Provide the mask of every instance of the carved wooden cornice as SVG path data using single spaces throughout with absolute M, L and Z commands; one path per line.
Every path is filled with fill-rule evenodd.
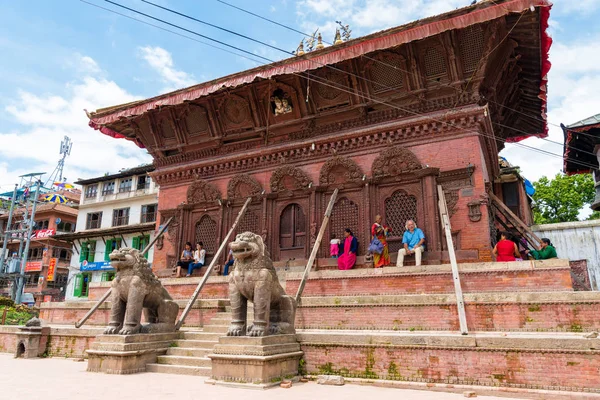
M 240 174 L 242 175 L 237 175 L 229 181 L 227 192 L 228 199 L 239 198 L 259 195 L 263 191 L 262 187 L 258 181 L 252 177 L 246 174 Z
M 270 181 L 270 187 L 272 192 L 278 192 L 286 190 L 297 190 L 306 189 L 312 181 L 305 172 L 298 168 L 290 165 L 286 165 L 275 170 L 272 175 Z M 284 180 L 287 175 L 293 179 L 293 188 L 286 187 Z
M 384 177 L 397 175 L 401 173 L 416 170 L 423 168 L 415 154 L 406 148 L 396 146 L 384 150 L 374 161 L 372 165 L 371 173 L 373 180 L 379 180 Z
M 221 199 L 221 194 L 217 188 L 213 185 L 209 183 L 204 180 L 199 179 L 194 181 L 189 187 L 187 193 L 187 200 L 188 204 L 207 203 L 214 202 Z
M 340 156 L 334 156 L 325 163 L 321 169 L 319 180 L 320 185 L 332 185 L 340 183 L 357 182 L 362 180 L 364 174 L 360 167 L 351 159 Z M 344 172 L 340 174 L 337 173 L 339 167 L 339 172 Z
M 181 157 L 178 164 L 187 164 L 172 170 L 157 170 L 150 174 L 158 184 L 163 186 L 191 180 L 197 177 L 206 178 L 227 174 L 238 173 L 268 167 L 284 159 L 289 163 L 310 159 L 315 160 L 329 158 L 333 148 L 339 155 L 369 148 L 388 147 L 390 143 L 408 141 L 418 139 L 429 139 L 454 135 L 458 132 L 480 131 L 485 124 L 485 118 L 482 107 L 472 107 L 454 114 L 443 122 L 434 121 L 423 119 L 417 122 L 413 120 L 402 125 L 394 124 L 389 128 L 375 127 L 369 131 L 349 132 L 344 136 L 338 132 L 318 142 L 306 140 L 301 142 L 289 144 L 271 149 L 259 149 L 251 154 L 233 156 L 226 160 L 222 161 L 208 157 Z M 202 159 L 202 165 L 188 165 L 197 159 Z M 155 160 L 157 167 L 159 163 Z

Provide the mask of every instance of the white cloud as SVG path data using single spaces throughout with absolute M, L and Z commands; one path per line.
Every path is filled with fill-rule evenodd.
M 553 8 L 553 11 L 563 14 L 579 14 L 583 15 L 591 13 L 600 8 L 600 0 L 579 0 L 575 1 L 571 0 L 563 0 L 561 1 L 556 1 Z
M 396 26 L 418 19 L 438 14 L 468 5 L 468 1 L 460 0 L 302 0 L 297 3 L 297 12 L 301 25 L 306 29 L 320 26 L 323 34 L 327 36 L 332 35 L 335 31 L 334 21 L 339 20 L 350 25 L 353 30 L 353 37 L 361 36 L 377 31 Z
M 110 80 L 88 76 L 64 85 L 66 94 L 62 96 L 49 94 L 45 95 L 22 91 L 10 103 L 5 110 L 18 126 L 10 130 L 0 129 L 0 177 L 1 191 L 10 190 L 14 184 L 19 182 L 18 176 L 31 171 L 52 173 L 57 163 L 59 156 L 59 145 L 65 135 L 69 136 L 73 142 L 73 149 L 66 161 L 64 174 L 71 182 L 79 178 L 87 178 L 102 175 L 106 172 L 115 172 L 120 168 L 131 167 L 144 163 L 151 162 L 151 157 L 144 151 L 129 141 L 113 139 L 88 127 L 88 120 L 83 109 L 91 110 L 131 101 L 140 98 L 129 93 Z M 91 57 L 82 57 L 88 66 L 98 66 Z
M 169 86 L 164 91 L 180 89 L 191 86 L 197 83 L 196 79 L 191 75 L 174 67 L 174 63 L 171 55 L 168 51 L 160 47 L 145 46 L 139 48 L 141 56 L 161 77 L 164 83 L 165 83 Z

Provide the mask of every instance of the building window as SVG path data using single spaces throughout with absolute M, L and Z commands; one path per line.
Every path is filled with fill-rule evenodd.
M 52 258 L 56 258 L 60 261 L 70 261 L 71 257 L 71 250 L 65 248 L 61 248 L 55 247 L 52 252 Z
M 149 189 L 150 185 L 150 177 L 149 177 L 145 175 L 141 175 L 137 177 L 137 183 L 136 190 L 140 190 Z
M 88 297 L 89 289 L 89 284 L 91 281 L 92 275 L 88 273 L 84 273 L 82 274 L 78 274 L 75 276 L 74 293 L 74 297 Z
M 119 188 L 119 193 L 122 193 L 131 191 L 133 180 L 133 178 L 131 177 L 129 178 L 125 178 L 120 181 Z
M 87 216 L 86 225 L 86 229 L 97 229 L 101 227 L 102 213 L 103 212 L 97 212 L 95 213 L 88 213 Z
M 96 241 L 90 241 L 86 242 L 82 242 L 81 246 L 80 255 L 80 263 L 85 261 L 90 262 L 94 262 L 96 249 Z
M 114 193 L 115 183 L 114 181 L 110 181 L 112 182 L 108 182 L 104 183 L 102 191 L 102 192 L 103 197 L 105 195 L 112 194 Z
M 112 226 L 116 226 L 127 225 L 129 221 L 129 208 L 123 208 L 121 209 L 117 209 L 113 210 L 113 215 Z
M 70 222 L 61 221 L 58 225 L 57 223 L 57 231 L 60 232 L 74 232 L 75 228 L 75 224 Z
M 121 246 L 121 239 L 119 238 L 112 238 L 114 239 L 107 240 L 105 249 L 104 258 L 105 261 L 110 261 L 110 253 L 115 250 L 119 249 Z
M 26 274 L 26 281 L 25 285 L 28 286 L 37 286 L 39 282 L 40 273 L 35 273 L 33 274 Z
M 519 204 L 519 182 L 510 182 L 508 183 L 503 183 L 502 186 L 503 200 L 506 206 L 517 216 L 521 217 L 520 209 Z
M 28 254 L 28 259 L 31 260 L 37 260 L 42 258 L 43 256 L 43 248 L 39 247 L 40 248 L 30 248 Z
M 98 188 L 98 184 L 93 184 L 95 185 L 88 185 L 85 189 L 85 198 L 95 198 L 97 195 Z
M 142 206 L 141 217 L 141 223 L 145 223 L 154 222 L 156 221 L 157 208 L 157 204 L 153 204 L 149 205 L 144 205 Z
M 132 243 L 131 247 L 140 251 L 140 252 L 145 249 L 148 245 L 150 241 L 150 236 L 144 235 L 143 236 L 133 237 L 132 239 Z M 147 259 L 148 258 L 148 254 L 147 252 L 142 255 Z
M 36 229 L 40 230 L 44 229 L 48 229 L 49 225 L 49 220 L 44 220 L 42 221 L 38 221 L 36 224 Z

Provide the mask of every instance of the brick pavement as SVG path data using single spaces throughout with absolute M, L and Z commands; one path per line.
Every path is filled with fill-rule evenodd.
M 146 373 L 131 375 L 110 375 L 85 372 L 87 362 L 76 362 L 71 359 L 14 359 L 9 354 L 0 354 L 0 386 L 2 390 L 2 398 L 13 399 L 71 400 L 76 398 L 83 400 L 117 399 L 122 400 L 146 400 L 171 399 L 184 400 L 239 399 L 240 395 L 246 400 L 257 400 L 266 398 L 275 400 L 316 399 L 320 398 L 333 399 L 361 399 L 396 400 L 400 399 L 429 400 L 453 400 L 464 399 L 463 394 L 443 393 L 367 386 L 349 385 L 338 387 L 318 385 L 314 382 L 304 383 L 297 383 L 290 389 L 275 388 L 265 391 L 248 389 L 230 388 L 204 384 L 205 378 L 175 375 Z M 488 400 L 501 399 L 498 397 L 479 397 Z

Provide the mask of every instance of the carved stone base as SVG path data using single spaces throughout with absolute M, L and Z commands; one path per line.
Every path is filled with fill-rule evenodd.
M 170 333 L 143 334 L 127 335 L 101 335 L 97 336 L 95 341 L 87 352 L 88 356 L 88 364 L 87 371 L 94 372 L 101 372 L 109 374 L 131 374 L 146 371 L 146 365 L 150 363 L 156 363 L 158 355 L 164 355 L 171 343 L 178 339 L 180 333 L 176 332 Z
M 214 347 L 213 354 L 207 355 L 212 361 L 212 379 L 208 383 L 230 386 L 237 386 L 250 387 L 259 389 L 277 385 L 283 380 L 296 380 L 298 376 L 299 361 L 303 354 L 295 334 L 260 337 L 230 337 L 224 336 L 219 339 L 219 344 Z
M 14 354 L 14 358 L 35 358 L 41 356 L 45 351 L 48 336 L 50 331 L 50 327 L 30 327 L 20 326 L 17 335 L 17 347 Z

